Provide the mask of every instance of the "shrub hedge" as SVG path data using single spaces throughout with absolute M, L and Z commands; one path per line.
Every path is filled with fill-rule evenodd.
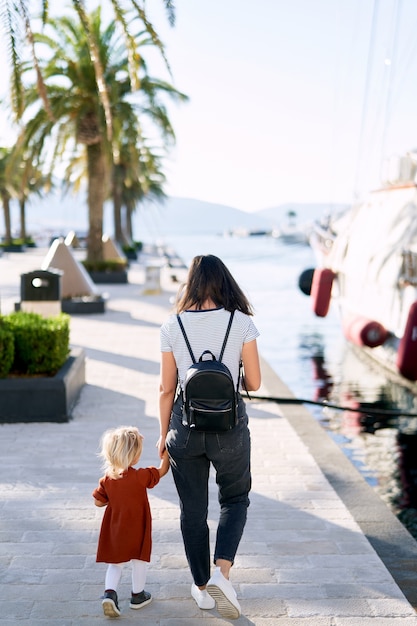
M 5 377 L 9 374 L 18 375 L 31 375 L 54 376 L 67 360 L 70 352 L 70 316 L 62 313 L 54 317 L 45 318 L 38 314 L 18 311 L 5 316 L 0 316 L 0 342 L 0 362 L 2 366 L 0 373 L 0 377 Z M 10 358 L 10 335 L 12 338 L 13 352 L 13 359 Z M 7 371 L 7 364 L 10 363 Z M 1 338 L 6 336 L 6 340 Z
M 0 378 L 6 377 L 10 371 L 12 367 L 14 359 L 14 342 L 13 333 L 9 329 L 5 327 L 0 323 Z
M 125 259 L 110 259 L 112 260 L 93 261 L 83 260 L 82 263 L 88 272 L 122 272 L 127 268 L 128 264 Z

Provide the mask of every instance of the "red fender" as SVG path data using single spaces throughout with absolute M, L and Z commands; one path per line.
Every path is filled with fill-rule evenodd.
M 383 325 L 376 321 L 361 316 L 357 316 L 351 318 L 343 324 L 343 329 L 345 337 L 351 342 L 359 346 L 366 346 L 372 348 L 382 345 L 386 340 L 388 336 L 388 332 Z
M 331 269 L 325 268 L 319 268 L 314 270 L 314 272 L 311 289 L 312 308 L 315 314 L 320 317 L 325 317 L 328 312 L 330 304 L 333 281 L 336 274 Z
M 399 345 L 396 362 L 399 372 L 406 378 L 413 381 L 417 379 L 417 302 L 414 302 L 410 308 L 404 333 Z

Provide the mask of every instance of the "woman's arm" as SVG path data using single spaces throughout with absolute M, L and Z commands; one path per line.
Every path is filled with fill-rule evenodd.
M 261 374 L 259 358 L 256 339 L 244 344 L 242 350 L 242 359 L 244 371 L 244 381 L 243 388 L 249 391 L 256 391 L 259 389 L 261 382 Z
M 161 359 L 160 388 L 159 404 L 160 430 L 160 437 L 157 444 L 160 458 L 162 459 L 165 448 L 165 442 L 168 431 L 170 417 L 171 413 L 177 384 L 177 366 L 172 352 L 161 352 Z
M 94 498 L 94 502 L 95 506 L 100 507 L 108 506 L 106 505 L 109 503 L 105 502 L 107 503 L 101 501 Z

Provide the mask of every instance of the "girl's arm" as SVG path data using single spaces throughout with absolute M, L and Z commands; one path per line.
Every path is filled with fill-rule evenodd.
M 108 504 L 101 501 L 94 498 L 94 502 L 95 506 L 100 507 L 108 506 L 106 505 Z
M 256 339 L 244 344 L 242 350 L 242 359 L 244 371 L 244 381 L 243 388 L 249 391 L 256 391 L 259 389 L 261 382 L 261 374 L 259 358 Z
M 167 450 L 164 450 L 159 468 L 160 479 L 161 478 L 167 474 L 169 470 L 170 466 L 169 458 Z
M 161 352 L 161 359 L 160 388 L 159 404 L 160 424 L 160 436 L 157 445 L 160 457 L 162 460 L 165 449 L 165 442 L 168 431 L 169 424 L 177 383 L 177 366 L 172 352 Z

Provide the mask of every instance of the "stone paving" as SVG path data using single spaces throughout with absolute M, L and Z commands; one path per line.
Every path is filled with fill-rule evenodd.
M 253 487 L 247 525 L 231 577 L 242 607 L 242 616 L 234 621 L 221 618 L 216 610 L 200 611 L 190 596 L 191 577 L 187 567 L 179 527 L 179 505 L 170 472 L 149 495 L 153 517 L 153 552 L 146 588 L 153 594 L 153 602 L 139 611 L 129 610 L 130 572 L 126 566 L 118 592 L 122 611 L 120 624 L 155 626 L 220 626 L 226 624 L 268 626 L 417 626 L 417 614 L 345 503 L 343 479 L 338 478 L 342 498 L 329 477 L 345 464 L 344 455 L 329 447 L 328 438 L 304 408 L 252 401 L 249 408 L 253 453 Z M 99 439 L 104 429 L 122 424 L 136 424 L 145 436 L 142 465 L 158 463 L 155 446 L 158 434 L 159 326 L 167 315 L 174 287 L 165 276 L 161 294 L 144 295 L 144 266 L 132 263 L 128 285 L 107 285 L 102 289 L 109 294 L 106 313 L 71 317 L 71 343 L 86 350 L 86 382 L 69 423 L 0 424 L 0 623 L 10 626 L 22 621 L 34 626 L 71 626 L 109 623 L 101 611 L 105 564 L 95 564 L 95 553 L 102 512 L 94 506 L 91 494 L 101 473 L 97 452 Z M 0 294 L 2 314 L 8 313 L 19 298 L 20 273 L 41 267 L 42 251 L 0 257 Z M 261 392 L 266 395 L 291 394 L 265 364 L 265 380 Z M 218 509 L 215 484 L 212 476 L 209 522 L 214 537 Z M 370 489 L 356 473 L 349 486 L 359 485 L 358 494 L 374 502 Z M 327 466 L 311 454 L 316 445 L 326 452 Z M 383 527 L 398 528 L 387 510 Z M 312 439 L 321 440 L 321 448 Z

